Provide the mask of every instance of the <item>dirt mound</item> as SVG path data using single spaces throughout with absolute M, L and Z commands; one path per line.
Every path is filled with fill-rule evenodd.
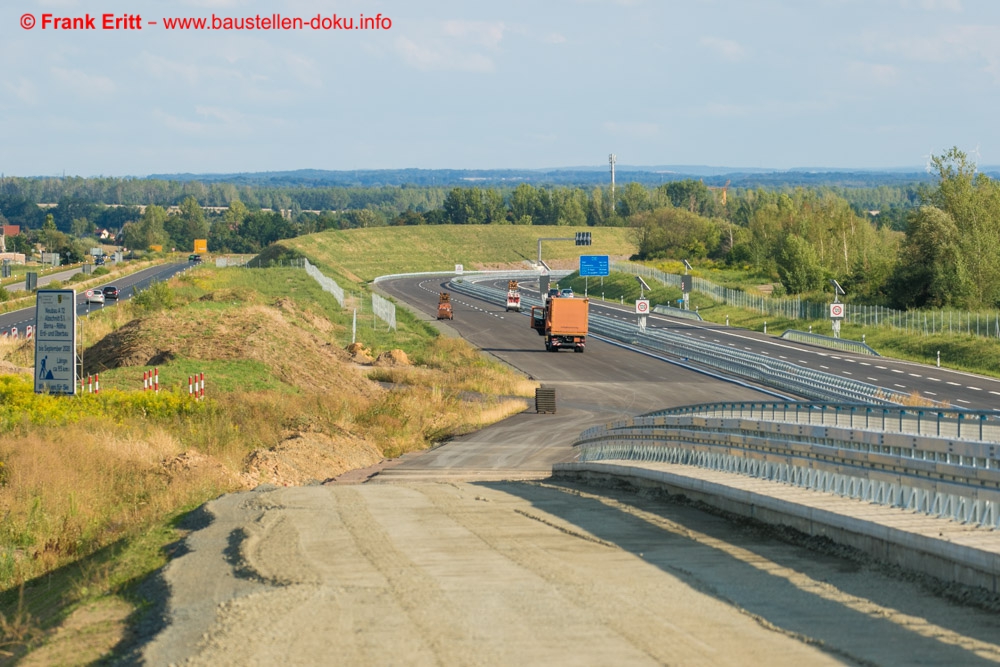
M 171 478 L 179 478 L 197 475 L 207 470 L 211 472 L 218 480 L 231 484 L 237 481 L 241 486 L 248 487 L 248 481 L 234 474 L 219 461 L 192 449 L 166 460 L 162 465 L 165 473 Z
M 253 360 L 263 363 L 272 375 L 283 382 L 307 391 L 346 391 L 372 396 L 382 390 L 376 384 L 347 371 L 347 364 L 351 359 L 347 352 L 327 342 L 302 326 L 292 303 L 288 302 L 278 307 L 255 305 L 223 310 L 188 310 L 180 322 L 175 313 L 160 313 L 130 322 L 108 335 L 84 352 L 85 375 L 110 368 L 153 365 L 174 358 L 212 360 Z
M 349 345 L 346 350 L 357 363 L 371 363 L 373 360 L 369 350 L 362 344 L 356 342 Z
M 321 433 L 304 432 L 294 434 L 272 449 L 258 450 L 250 454 L 245 463 L 245 477 L 250 487 L 265 483 L 269 483 L 281 486 L 299 485 L 324 481 L 340 475 L 347 471 L 374 465 L 381 461 L 383 457 L 376 446 L 366 440 L 345 434 L 334 437 Z
M 381 353 L 373 364 L 377 366 L 409 366 L 411 364 L 405 352 L 399 349 L 395 349 Z

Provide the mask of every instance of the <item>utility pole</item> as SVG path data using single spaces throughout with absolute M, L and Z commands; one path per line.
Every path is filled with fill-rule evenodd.
M 609 155 L 609 159 L 611 176 L 611 190 L 612 210 L 614 213 L 615 207 L 615 171 L 616 155 L 612 153 Z

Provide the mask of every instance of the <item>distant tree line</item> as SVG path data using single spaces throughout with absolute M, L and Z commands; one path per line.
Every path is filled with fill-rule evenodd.
M 787 294 L 820 292 L 832 276 L 849 289 L 854 300 L 905 307 L 944 306 L 976 308 L 1000 306 L 1000 191 L 995 180 L 977 171 L 966 155 L 954 149 L 932 159 L 935 180 L 898 185 L 743 188 L 707 184 L 699 179 L 675 180 L 653 186 L 627 181 L 612 191 L 606 186 L 582 187 L 521 184 L 498 187 L 378 187 L 372 188 L 251 185 L 233 183 L 142 179 L 44 179 L 4 178 L 0 184 L 0 221 L 23 225 L 25 238 L 7 241 L 29 250 L 35 242 L 62 249 L 69 255 L 84 247 L 73 242 L 106 227 L 118 233 L 122 244 L 136 249 L 155 245 L 188 250 L 196 238 L 207 238 L 212 252 L 255 253 L 277 240 L 330 229 L 427 224 L 496 224 L 630 227 L 637 246 L 637 260 L 690 259 L 749 268 L 763 280 L 776 281 Z M 58 203 L 46 211 L 36 205 L 45 199 Z

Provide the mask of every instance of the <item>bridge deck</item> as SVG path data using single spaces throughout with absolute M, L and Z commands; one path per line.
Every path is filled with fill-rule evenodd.
M 553 476 L 597 483 L 624 482 L 641 488 L 659 487 L 672 494 L 684 495 L 723 510 L 772 524 L 789 526 L 809 535 L 826 536 L 837 542 L 857 548 L 883 561 L 928 574 L 943 580 L 983 587 L 995 593 L 1000 591 L 1000 531 L 959 523 L 948 519 L 875 504 L 755 478 L 690 466 L 665 463 L 625 461 L 563 463 L 553 466 Z

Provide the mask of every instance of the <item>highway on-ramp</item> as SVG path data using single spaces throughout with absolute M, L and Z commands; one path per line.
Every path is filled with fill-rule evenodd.
M 558 392 L 556 414 L 525 413 L 406 461 L 364 484 L 262 489 L 218 498 L 195 515 L 184 555 L 172 561 L 150 591 L 162 604 L 130 658 L 150 664 L 238 665 L 303 664 L 509 665 L 514 664 L 618 665 L 993 664 L 1000 662 L 998 615 L 947 602 L 915 581 L 887 575 L 877 567 L 775 538 L 771 532 L 727 520 L 681 502 L 545 480 L 546 465 L 573 457 L 569 444 L 587 425 L 668 406 L 711 401 L 765 398 L 759 392 L 592 339 L 585 354 L 549 353 L 523 316 L 456 294 L 454 320 L 444 325 Z M 383 285 L 383 289 L 431 318 L 441 289 L 440 279 L 407 279 Z

